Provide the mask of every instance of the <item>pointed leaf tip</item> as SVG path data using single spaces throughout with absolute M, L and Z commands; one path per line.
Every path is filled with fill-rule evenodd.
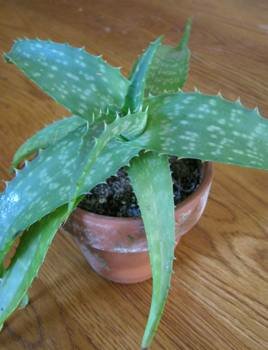
M 171 175 L 167 156 L 160 157 L 156 154 L 151 152 L 146 154 L 142 153 L 139 157 L 132 160 L 131 165 L 128 171 L 134 191 L 137 197 L 143 220 L 148 243 L 153 282 L 152 301 L 149 316 L 143 338 L 142 343 L 142 348 L 146 349 L 151 343 L 158 327 L 167 297 L 170 283 L 175 241 L 175 230 L 174 207 Z M 153 169 L 159 176 L 151 178 L 151 169 Z M 154 205 L 150 205 L 153 201 Z
M 104 110 L 109 106 L 117 110 L 122 107 L 129 82 L 119 71 L 95 56 L 88 53 L 84 50 L 72 47 L 70 45 L 40 40 L 41 41 L 27 39 L 16 42 L 13 46 L 10 52 L 6 54 L 9 61 L 13 63 L 30 79 L 57 102 L 61 104 L 73 113 L 86 119 L 90 119 L 93 112 L 99 109 Z
M 17 307 L 25 307 L 28 302 L 28 298 L 27 291 L 30 287 L 40 268 L 43 262 L 49 247 L 59 227 L 66 218 L 67 207 L 61 207 L 40 221 L 31 226 L 29 230 L 23 233 L 21 240 L 8 268 L 5 270 L 1 279 L 0 292 L 0 328 L 6 320 Z
M 192 17 L 189 17 L 186 22 L 183 30 L 183 34 L 180 42 L 178 46 L 179 49 L 186 49 L 189 41 L 191 32 L 192 24 Z

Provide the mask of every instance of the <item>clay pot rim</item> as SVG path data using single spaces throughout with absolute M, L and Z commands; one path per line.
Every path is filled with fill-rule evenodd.
M 208 161 L 207 161 L 203 163 L 202 175 L 202 179 L 200 184 L 196 191 L 190 195 L 185 199 L 181 202 L 176 205 L 175 210 L 176 211 L 191 203 L 192 202 L 194 202 L 195 198 L 202 194 L 203 191 L 208 187 L 212 180 L 213 174 L 213 167 L 212 162 Z M 92 213 L 84 209 L 77 207 L 75 212 L 73 214 L 74 216 L 83 214 L 96 220 L 96 219 L 100 221 L 105 220 L 107 223 L 107 220 L 114 222 L 124 222 L 137 221 L 141 221 L 141 218 L 133 217 L 116 217 L 108 216 L 100 214 Z

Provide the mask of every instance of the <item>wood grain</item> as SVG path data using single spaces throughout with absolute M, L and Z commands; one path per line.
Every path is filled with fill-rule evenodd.
M 169 43 L 175 43 L 182 30 L 186 18 L 191 15 L 194 19 L 193 33 L 191 40 L 192 58 L 191 75 L 186 89 L 190 89 L 195 85 L 205 92 L 216 93 L 219 89 L 226 97 L 233 98 L 239 96 L 247 106 L 259 105 L 263 114 L 268 116 L 268 4 L 266 0 L 226 0 L 222 1 L 204 0 L 153 0 L 88 0 L 66 1 L 0 0 L 0 51 L 7 51 L 16 37 L 32 37 L 49 38 L 59 41 L 67 41 L 76 46 L 84 46 L 93 53 L 103 53 L 105 58 L 114 65 L 123 67 L 127 73 L 135 57 L 151 40 L 164 32 Z M 216 164 L 214 182 L 208 206 L 201 221 L 183 240 L 176 252 L 177 257 L 170 298 L 152 349 L 228 350 L 268 350 L 268 314 L 267 310 L 268 292 L 267 254 L 268 214 L 268 173 Z M 131 286 L 110 283 L 102 279 L 90 270 L 81 254 L 68 237 L 58 234 L 39 276 L 31 290 L 31 303 L 28 308 L 13 315 L 0 335 L 0 350 L 27 350 L 138 349 L 150 303 L 151 281 Z M 47 123 L 67 113 L 63 108 L 57 105 L 19 73 L 14 66 L 6 65 L 0 61 L 0 171 L 2 179 L 8 177 L 8 168 L 13 152 L 27 137 Z

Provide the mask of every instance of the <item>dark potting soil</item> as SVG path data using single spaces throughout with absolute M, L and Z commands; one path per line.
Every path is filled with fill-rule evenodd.
M 118 171 L 116 176 L 112 176 L 108 178 L 105 184 L 99 184 L 88 193 L 80 203 L 79 207 L 93 213 L 109 216 L 118 217 L 140 217 L 140 211 L 135 194 L 134 194 L 126 169 L 122 168 Z M 194 159 L 179 159 L 171 156 L 169 160 L 173 182 L 174 202 L 175 205 L 182 201 L 197 189 L 201 179 L 201 174 L 202 162 Z

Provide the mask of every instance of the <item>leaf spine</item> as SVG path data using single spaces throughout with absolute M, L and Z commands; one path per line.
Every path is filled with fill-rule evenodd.
M 240 97 L 238 97 L 236 101 L 237 104 L 242 105 Z

